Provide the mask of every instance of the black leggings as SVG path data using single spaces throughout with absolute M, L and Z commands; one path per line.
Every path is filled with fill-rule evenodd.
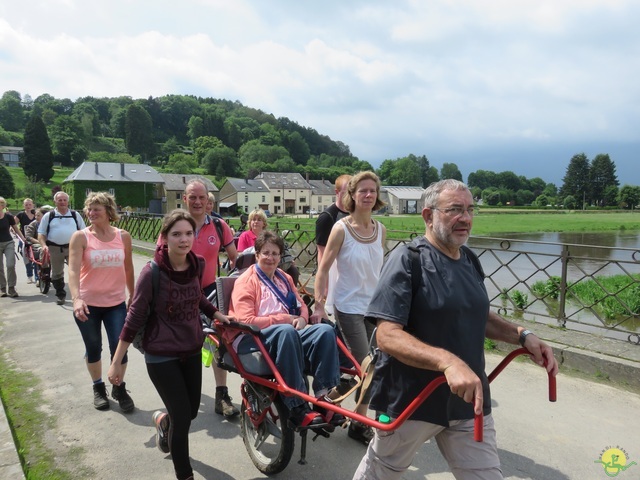
M 196 418 L 200 404 L 202 383 L 202 366 L 200 353 L 186 358 L 157 363 L 147 363 L 147 371 L 167 410 L 170 419 L 169 444 L 172 459 L 177 479 L 185 479 L 193 474 L 189 457 L 189 450 L 188 437 L 191 421 Z

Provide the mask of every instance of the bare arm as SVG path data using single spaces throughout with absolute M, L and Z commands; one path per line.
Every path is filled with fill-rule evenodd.
M 122 360 L 128 349 L 131 344 L 132 343 L 121 340 L 119 340 L 117 348 L 115 352 L 109 369 L 107 374 L 109 382 L 114 385 L 119 385 L 123 380 L 125 368 L 122 364 Z
M 46 235 L 38 233 L 38 241 L 40 244 L 42 249 L 44 250 L 48 249 L 48 246 L 46 245 L 47 237 Z
M 520 335 L 526 328 L 507 321 L 495 312 L 490 310 L 485 334 L 487 338 L 518 345 Z M 533 334 L 525 336 L 524 346 L 531 354 L 532 360 L 537 364 L 546 368 L 547 372 L 555 376 L 558 371 L 558 364 L 553 354 L 553 350 L 548 345 Z
M 233 242 L 226 247 L 225 247 L 228 259 L 229 259 L 230 270 L 234 268 L 237 257 L 237 249 L 234 242 L 233 244 Z
M 11 226 L 16 235 L 25 245 L 27 242 L 18 225 L 15 224 Z
M 127 302 L 127 309 L 130 304 L 134 294 L 135 284 L 134 272 L 134 268 L 132 258 L 132 240 L 130 235 L 127 231 L 122 231 L 122 238 L 124 246 L 125 256 L 124 264 L 125 272 L 125 277 L 126 285 L 129 295 Z
M 332 230 L 322 256 L 322 260 L 317 271 L 314 284 L 316 307 L 311 319 L 311 323 L 317 323 L 321 318 L 326 317 L 326 313 L 324 309 L 324 305 L 328 292 L 328 285 L 329 271 L 333 263 L 337 257 L 344 242 L 345 233 L 341 225 L 337 224 Z
M 476 414 L 481 414 L 483 405 L 483 393 L 481 380 L 469 367 L 464 361 L 449 351 L 425 343 L 403 330 L 403 326 L 397 323 L 379 319 L 377 325 L 376 340 L 380 349 L 405 364 L 418 368 L 443 372 L 452 394 L 459 396 L 468 403 L 474 403 L 474 410 Z
M 325 250 L 325 246 L 323 245 L 317 245 L 317 262 L 318 268 L 320 264 L 321 264 L 323 256 Z
M 74 315 L 81 321 L 86 321 L 88 318 L 89 310 L 86 304 L 79 294 L 79 279 L 83 253 L 86 246 L 86 239 L 83 232 L 77 231 L 72 235 L 69 246 L 69 288 L 72 298 Z

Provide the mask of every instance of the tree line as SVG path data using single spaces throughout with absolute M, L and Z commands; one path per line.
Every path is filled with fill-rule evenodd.
M 169 95 L 138 100 L 127 96 L 112 98 L 81 97 L 74 101 L 43 94 L 34 99 L 15 91 L 6 91 L 0 99 L 0 145 L 24 146 L 25 156 L 23 163 L 26 176 L 33 181 L 49 181 L 53 173 L 53 163 L 74 167 L 86 161 L 133 163 L 148 163 L 168 173 L 202 173 L 214 176 L 220 185 L 226 177 L 253 178 L 262 171 L 297 172 L 308 178 L 334 180 L 340 175 L 365 170 L 375 170 L 385 185 L 425 187 L 434 181 L 447 178 L 464 179 L 456 163 L 444 163 L 439 170 L 423 155 L 410 154 L 404 157 L 384 160 L 378 169 L 354 156 L 347 145 L 284 117 L 279 117 L 228 100 L 182 95 Z M 538 177 L 529 180 L 510 171 L 498 172 L 478 170 L 469 174 L 467 182 L 476 198 L 489 205 L 561 205 L 567 208 L 622 206 L 631 208 L 640 202 L 639 187 L 619 187 L 614 163 L 607 154 L 598 155 L 591 161 L 583 154 L 577 154 L 570 161 L 560 189 Z

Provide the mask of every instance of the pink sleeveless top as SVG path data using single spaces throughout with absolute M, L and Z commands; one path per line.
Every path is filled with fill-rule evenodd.
M 115 237 L 111 242 L 103 242 L 98 239 L 87 228 L 82 230 L 87 241 L 82 260 L 80 274 L 80 296 L 88 306 L 105 307 L 113 307 L 125 301 L 126 297 L 126 278 L 124 262 L 125 258 L 125 253 L 121 230 L 117 229 Z

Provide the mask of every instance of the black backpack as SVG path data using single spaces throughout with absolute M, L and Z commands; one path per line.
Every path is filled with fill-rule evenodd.
M 65 215 L 56 215 L 55 210 L 51 210 L 47 215 L 48 215 L 49 220 L 47 224 L 47 227 L 45 235 L 48 237 L 51 224 L 51 221 L 56 218 L 69 218 L 69 216 Z M 78 230 L 80 230 L 80 226 L 78 222 L 77 213 L 75 210 L 70 209 L 69 211 L 76 224 L 77 231 Z

